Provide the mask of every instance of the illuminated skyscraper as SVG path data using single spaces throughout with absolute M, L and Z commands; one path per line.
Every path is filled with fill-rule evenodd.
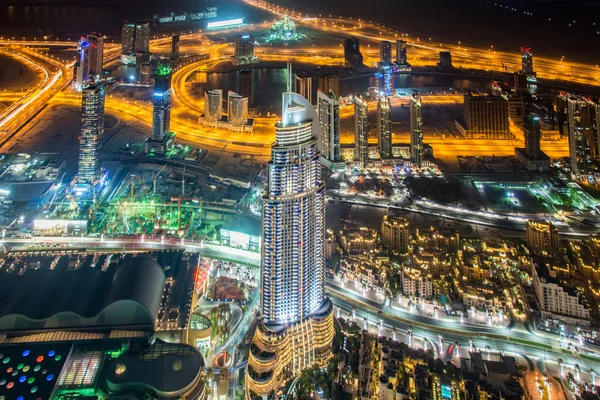
M 406 41 L 402 40 L 397 40 L 396 43 L 396 64 L 401 65 L 408 65 L 407 58 L 407 45 Z
M 136 24 L 135 30 L 134 51 L 139 52 L 149 53 L 150 33 L 150 22 L 140 23 Z
M 130 23 L 126 22 L 122 27 L 122 56 L 126 56 L 138 52 L 149 53 L 150 31 L 150 23 Z
M 325 297 L 324 281 L 325 277 L 325 200 L 317 142 L 318 121 L 314 107 L 306 99 L 291 91 L 291 77 L 288 77 L 288 91 L 283 93 L 282 118 L 276 125 L 276 140 L 272 147 L 271 160 L 268 165 L 268 176 L 263 196 L 262 227 L 263 244 L 261 258 L 261 320 L 254 334 L 248 360 L 246 380 L 249 390 L 258 395 L 266 395 L 278 389 L 287 373 L 294 375 L 316 364 L 322 366 L 326 364 L 331 355 L 331 344 L 334 333 L 331 301 Z
M 580 178 L 598 171 L 600 164 L 600 104 L 588 98 L 570 95 L 561 96 L 563 101 L 566 102 L 566 111 L 569 135 L 569 148 L 572 174 Z
M 212 122 L 219 121 L 222 116 L 222 111 L 223 93 L 221 89 L 216 89 L 214 90 L 209 90 L 205 92 L 205 97 L 204 120 Z
M 245 35 L 236 37 L 235 42 L 235 52 L 234 59 L 237 65 L 249 64 L 256 63 L 257 59 L 254 54 L 254 40 L 253 36 L 249 35 Z
M 102 73 L 103 65 L 103 51 L 104 39 L 102 35 L 95 32 L 87 34 L 87 38 L 90 44 L 89 69 L 89 74 L 91 78 L 96 79 L 94 78 Z
M 533 65 L 533 56 L 530 48 L 526 47 L 521 47 L 521 55 L 522 61 L 521 59 L 522 67 L 522 72 L 527 75 L 531 74 L 534 72 Z
M 105 90 L 103 84 L 96 84 L 85 87 L 82 92 L 81 127 L 79 154 L 79 161 L 77 179 L 79 183 L 90 186 L 96 185 L 99 177 L 99 147 L 102 135 L 104 131 L 104 116 Z
M 530 48 L 526 47 L 521 47 L 521 58 L 522 67 L 521 71 L 527 78 L 527 82 L 536 82 L 536 74 L 533 67 L 533 55 Z
M 387 96 L 385 97 L 395 96 L 394 81 L 394 69 L 391 65 L 387 64 L 385 65 L 380 65 L 378 73 L 376 74 L 378 78 L 378 89 L 380 96 Z
M 169 132 L 170 128 L 171 94 L 171 77 L 172 71 L 169 66 L 161 65 L 156 71 L 154 75 L 153 111 L 152 132 L 152 139 L 156 141 L 163 141 L 165 137 L 165 133 Z
M 368 156 L 368 110 L 367 101 L 360 96 L 357 96 L 354 102 L 354 104 L 355 144 L 355 160 L 359 162 L 362 167 L 366 167 Z
M 317 96 L 317 106 L 321 137 L 320 151 L 323 158 L 331 162 L 337 162 L 341 161 L 340 142 L 340 108 L 338 96 L 332 92 L 326 93 L 318 89 Z
M 248 98 L 242 96 L 232 91 L 228 91 L 228 121 L 233 125 L 241 125 L 245 124 L 248 120 Z
M 530 159 L 535 159 L 539 158 L 541 152 L 540 143 L 540 119 L 536 114 L 531 114 L 524 118 L 524 125 L 525 147 L 526 153 Z
M 388 41 L 381 41 L 380 44 L 380 64 L 383 65 L 388 65 L 392 64 L 392 44 Z
M 76 89 L 81 90 L 89 83 L 90 79 L 90 43 L 88 39 L 83 37 L 78 41 L 77 48 L 78 54 L 76 82 Z
M 378 150 L 381 158 L 392 158 L 392 129 L 391 110 L 391 106 L 389 98 L 385 96 L 381 96 L 378 101 L 377 109 L 378 115 Z
M 312 104 L 312 78 L 303 74 L 294 74 L 294 91 L 300 95 L 305 98 Z
M 411 156 L 411 160 L 419 169 L 422 165 L 423 151 L 423 141 L 422 128 L 423 124 L 422 119 L 422 107 L 420 95 L 413 94 L 410 101 L 410 134 Z

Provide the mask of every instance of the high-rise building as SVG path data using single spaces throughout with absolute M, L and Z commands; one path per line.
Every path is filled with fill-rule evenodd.
M 521 71 L 526 75 L 530 75 L 534 73 L 533 64 L 533 56 L 530 48 L 526 47 L 521 47 L 521 62 L 522 66 Z
M 392 64 L 392 44 L 388 41 L 381 41 L 380 44 L 380 64 L 383 65 L 388 65 Z
M 94 78 L 102 73 L 103 65 L 103 52 L 104 38 L 100 33 L 92 32 L 87 34 L 87 38 L 90 44 L 89 65 L 89 74 L 91 78 Z
M 178 59 L 180 55 L 180 34 L 176 34 L 172 36 L 171 43 L 171 58 L 176 59 Z
M 257 60 L 254 54 L 254 40 L 253 36 L 249 35 L 245 35 L 236 37 L 235 42 L 235 53 L 234 58 L 236 65 L 240 65 L 249 64 L 255 63 Z
M 534 159 L 538 159 L 541 153 L 540 138 L 540 118 L 534 114 L 530 114 L 524 118 L 525 151 L 529 158 Z
M 222 118 L 222 113 L 223 91 L 220 89 L 215 89 L 213 90 L 207 90 L 205 93 L 205 97 L 204 120 L 212 122 L 218 121 Z
M 278 389 L 287 373 L 295 375 L 314 365 L 325 366 L 331 356 L 331 344 L 334 335 L 332 302 L 325 296 L 325 198 L 316 135 L 318 129 L 317 116 L 313 106 L 308 100 L 289 90 L 292 82 L 288 81 L 288 91 L 283 94 L 282 119 L 276 125 L 276 140 L 272 147 L 272 157 L 268 167 L 268 177 L 263 195 L 262 230 L 263 243 L 261 257 L 261 319 L 253 337 L 246 374 L 248 389 L 257 395 L 264 396 Z
M 303 97 L 307 99 L 312 104 L 312 78 L 304 74 L 294 74 L 294 91 L 299 94 Z
M 378 91 L 380 96 L 387 96 L 385 97 L 395 96 L 394 81 L 394 68 L 388 64 L 380 65 L 378 73 L 376 74 L 378 78 Z
M 161 65 L 154 74 L 153 112 L 152 131 L 152 139 L 158 141 L 164 140 L 166 134 L 170 129 L 171 94 L 171 79 L 172 71 L 169 66 Z
M 538 253 L 544 252 L 551 255 L 558 253 L 560 246 L 560 237 L 557 229 L 551 222 L 545 221 L 538 221 L 530 220 L 527 222 L 526 233 L 526 241 L 528 246 L 533 252 Z
M 377 107 L 378 123 L 378 149 L 381 159 L 392 158 L 392 130 L 391 107 L 389 98 L 385 96 L 381 96 L 378 101 Z
M 135 24 L 127 22 L 123 24 L 122 28 L 121 55 L 128 55 L 134 52 L 135 28 Z
M 77 181 L 83 185 L 92 186 L 98 182 L 100 169 L 99 166 L 99 154 L 101 137 L 104 131 L 104 119 L 105 87 L 100 83 L 87 86 L 82 91 L 81 129 Z
M 320 147 L 320 153 L 323 158 L 331 162 L 337 162 L 341 161 L 340 136 L 340 108 L 338 96 L 332 92 L 326 93 L 318 89 L 317 96 L 317 106 L 320 128 L 320 136 L 321 140 Z
M 515 155 L 520 162 L 529 170 L 536 171 L 543 171 L 550 168 L 550 158 L 542 151 L 540 146 L 541 130 L 541 119 L 537 114 L 531 113 L 523 119 L 525 143 L 525 148 L 515 148 Z
M 180 56 L 180 34 L 176 34 L 171 37 L 171 54 L 169 59 L 169 63 L 172 69 L 176 69 L 179 64 Z
M 522 66 L 521 73 L 526 76 L 526 80 L 529 82 L 537 82 L 536 73 L 533 67 L 533 55 L 530 48 L 526 47 L 521 47 L 521 62 Z
M 423 157 L 423 135 L 422 130 L 423 126 L 422 115 L 422 105 L 420 96 L 416 94 L 413 94 L 410 100 L 410 134 L 411 156 L 411 160 L 419 169 L 422 165 Z
M 351 37 L 344 40 L 344 56 L 346 65 L 355 68 L 359 68 L 363 66 L 363 57 L 360 51 L 360 46 L 359 39 L 355 37 Z
M 127 56 L 137 52 L 149 53 L 150 33 L 150 23 L 130 23 L 126 22 L 122 27 L 122 50 L 121 52 L 122 56 Z
M 149 53 L 150 34 L 150 22 L 145 22 L 147 23 L 142 23 L 136 24 L 135 31 L 134 52 L 138 52 Z
M 249 107 L 253 107 L 253 73 L 252 69 L 244 69 L 239 72 L 239 84 L 238 93 L 242 96 L 248 99 L 248 103 Z
M 332 92 L 338 96 L 340 95 L 339 88 L 339 76 L 336 74 L 326 74 L 318 77 L 318 89 L 325 93 L 329 93 Z
M 354 113 L 355 135 L 354 150 L 355 160 L 359 162 L 362 167 L 365 168 L 368 160 L 368 108 L 367 101 L 360 96 L 356 96 L 354 103 Z
M 445 70 L 449 70 L 453 68 L 452 61 L 452 56 L 450 51 L 440 51 L 439 56 L 439 63 L 438 65 L 440 69 Z
M 381 238 L 383 247 L 388 250 L 400 253 L 407 253 L 410 245 L 410 234 L 408 221 L 406 219 L 398 217 L 390 217 L 386 215 L 383 218 L 381 228 Z
M 90 81 L 90 43 L 88 39 L 83 37 L 78 41 L 77 48 L 78 54 L 76 84 L 75 86 L 77 90 L 82 90 Z
M 600 166 L 600 104 L 586 97 L 569 95 L 565 95 L 558 97 L 557 106 L 565 109 L 560 111 L 566 113 L 569 141 L 569 149 L 572 174 L 580 178 L 594 173 L 598 171 Z
M 400 66 L 409 65 L 407 61 L 407 42 L 404 40 L 397 40 L 396 43 L 396 63 Z
M 248 120 L 248 98 L 242 96 L 232 91 L 228 91 L 228 122 L 234 125 L 241 125 L 245 124 Z
M 465 95 L 464 100 L 464 118 L 466 125 L 466 136 L 472 138 L 499 139 L 512 139 L 512 135 L 509 128 L 509 116 L 508 103 L 507 99 L 501 96 L 481 96 Z

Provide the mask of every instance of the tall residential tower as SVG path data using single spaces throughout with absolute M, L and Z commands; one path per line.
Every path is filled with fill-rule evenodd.
M 101 84 L 96 84 L 84 88 L 82 92 L 81 129 L 79 152 L 79 158 L 77 179 L 78 183 L 88 187 L 96 185 L 100 176 L 99 158 L 100 143 L 104 128 L 105 87 Z
M 411 161 L 419 168 L 421 168 L 423 159 L 423 139 L 422 128 L 423 124 L 422 117 L 422 107 L 420 95 L 413 94 L 410 101 L 410 135 Z
M 305 98 L 291 91 L 289 76 L 288 91 L 283 94 L 282 120 L 276 124 L 276 140 L 272 147 L 271 160 L 268 165 L 268 177 L 263 195 L 262 230 L 263 244 L 261 258 L 261 319 L 255 331 L 249 356 L 246 375 L 247 389 L 260 396 L 268 395 L 272 391 L 277 391 L 287 374 L 295 375 L 316 364 L 324 367 L 331 355 L 331 343 L 334 335 L 332 302 L 325 296 L 325 200 L 317 142 L 318 121 L 314 108 Z
M 356 96 L 354 103 L 354 122 L 355 126 L 354 131 L 355 135 L 354 148 L 355 161 L 358 161 L 361 167 L 365 168 L 368 160 L 368 108 L 367 101 L 360 96 Z
M 343 160 L 341 159 L 340 138 L 340 108 L 338 96 L 332 92 L 326 93 L 318 89 L 317 96 L 317 109 L 319 118 L 321 143 L 320 144 L 320 154 L 325 163 L 339 163 Z
M 167 65 L 160 65 L 154 74 L 153 112 L 152 127 L 152 135 L 150 139 L 146 141 L 146 152 L 154 151 L 159 154 L 163 154 L 166 149 L 165 136 L 170 130 L 171 94 L 171 79 L 172 69 Z
M 391 107 L 389 97 L 381 96 L 378 101 L 377 110 L 378 114 L 378 149 L 381 159 L 392 158 L 392 130 Z
M 90 77 L 94 79 L 102 73 L 103 65 L 103 54 L 104 38 L 101 33 L 92 32 L 87 35 L 87 38 L 90 44 L 89 69 L 89 73 Z

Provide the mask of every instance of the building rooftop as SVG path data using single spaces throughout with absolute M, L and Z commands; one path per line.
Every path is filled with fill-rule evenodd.
M 201 354 L 194 348 L 186 344 L 167 343 L 157 339 L 150 347 L 138 353 L 129 353 L 109 361 L 106 366 L 106 382 L 108 389 L 112 392 L 122 392 L 130 389 L 138 389 L 142 387 L 151 390 L 160 396 L 167 397 L 173 397 L 180 396 L 190 390 L 198 383 L 201 371 L 205 365 L 205 361 Z
M 133 257 L 111 272 L 104 272 L 98 268 L 86 267 L 61 272 L 49 269 L 39 269 L 27 271 L 20 276 L 0 271 L 0 331 L 41 331 L 51 329 L 71 329 L 96 328 L 109 330 L 118 327 L 128 327 L 135 326 L 153 329 L 158 311 L 165 281 L 164 273 L 159 264 L 147 257 Z

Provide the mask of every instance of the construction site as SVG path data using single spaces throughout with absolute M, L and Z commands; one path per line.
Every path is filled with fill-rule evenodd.
M 89 221 L 86 232 L 75 232 L 108 236 L 141 236 L 161 238 L 182 238 L 196 240 L 220 241 L 219 230 L 244 223 L 245 200 L 250 192 L 249 188 L 240 187 L 225 180 L 213 177 L 205 167 L 173 161 L 166 164 L 140 163 L 115 164 L 108 176 L 106 185 L 94 196 L 93 201 L 86 203 L 81 202 L 69 186 L 61 185 L 54 191 L 36 217 L 36 221 L 45 220 L 45 224 L 36 224 L 44 229 L 35 233 L 50 235 L 67 235 L 74 234 L 64 221 Z M 50 221 L 64 222 L 53 225 Z

